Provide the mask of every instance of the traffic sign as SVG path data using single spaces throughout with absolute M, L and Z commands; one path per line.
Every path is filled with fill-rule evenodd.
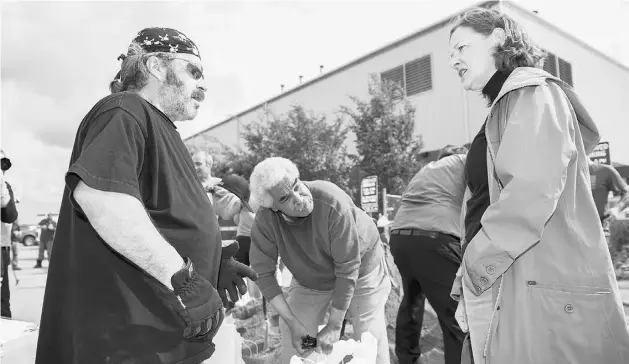
M 601 142 L 596 146 L 594 150 L 589 156 L 592 161 L 599 162 L 603 164 L 611 165 L 611 160 L 610 153 L 609 142 Z
M 378 212 L 378 181 L 377 176 L 369 176 L 364 178 L 361 182 L 361 206 L 364 211 L 369 212 Z

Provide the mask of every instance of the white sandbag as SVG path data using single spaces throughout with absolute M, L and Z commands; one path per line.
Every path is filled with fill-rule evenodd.
M 376 338 L 370 332 L 366 332 L 362 334 L 360 342 L 352 339 L 348 340 L 341 340 L 334 344 L 333 350 L 330 355 L 325 355 L 320 353 L 314 352 L 304 358 L 293 356 L 289 364 L 336 364 L 340 363 L 342 359 L 351 354 L 352 359 L 345 364 L 376 364 L 377 352 L 378 347 Z

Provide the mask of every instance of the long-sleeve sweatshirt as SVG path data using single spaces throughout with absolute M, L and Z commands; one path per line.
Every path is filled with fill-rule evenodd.
M 290 223 L 278 212 L 263 208 L 257 212 L 251 235 L 252 241 L 250 255 L 251 267 L 259 274 L 258 285 L 265 297 L 269 300 L 280 294 L 281 290 L 275 277 L 278 254 L 295 279 L 303 286 L 312 289 L 326 291 L 333 290 L 332 307 L 343 311 L 349 307 L 355 288 L 357 279 L 376 268 L 381 261 L 384 252 L 376 225 L 369 216 L 355 205 L 349 195 L 332 183 L 325 181 L 303 182 L 312 194 L 314 208 L 310 215 L 296 223 Z

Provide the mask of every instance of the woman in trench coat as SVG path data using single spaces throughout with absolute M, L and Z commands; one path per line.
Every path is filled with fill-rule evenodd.
M 543 59 L 543 53 L 531 42 L 523 29 L 511 18 L 493 10 L 479 8 L 468 11 L 454 21 L 450 36 L 451 66 L 457 71 L 465 90 L 482 92 L 490 107 L 485 123 L 471 145 L 466 164 L 467 193 L 464 205 L 463 260 L 453 287 L 452 296 L 459 301 L 457 319 L 464 330 L 469 332 L 470 352 L 466 362 L 501 364 L 629 364 L 629 338 L 618 287 L 607 246 L 590 190 L 588 156 L 600 139 L 596 126 L 570 85 L 538 68 Z

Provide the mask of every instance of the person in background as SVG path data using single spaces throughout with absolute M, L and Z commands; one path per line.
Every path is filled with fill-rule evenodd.
M 212 155 L 205 151 L 201 150 L 193 150 L 191 153 L 196 173 L 204 188 L 218 218 L 227 221 L 232 220 L 240 226 L 239 221 L 240 217 L 243 216 L 243 225 L 252 220 L 252 216 L 247 216 L 248 203 L 239 196 L 225 187 L 232 187 L 240 192 L 244 192 L 243 188 L 242 181 L 237 181 L 236 175 L 226 176 L 227 180 L 212 176 L 212 169 L 214 162 Z M 233 258 L 248 266 L 248 256 L 250 241 L 249 237 L 242 236 L 239 240 L 237 235 L 238 249 Z M 226 306 L 228 316 L 230 316 L 233 306 L 231 303 Z M 247 303 L 245 299 L 241 304 Z M 253 286 L 248 283 L 248 287 Z
M 42 263 L 44 259 L 44 252 L 47 251 L 48 260 L 50 263 L 54 237 L 57 226 L 57 222 L 53 218 L 53 213 L 48 213 L 46 217 L 42 220 L 38 224 L 41 230 L 39 246 L 39 251 L 38 258 L 34 267 L 35 268 L 42 268 Z
M 238 197 L 221 186 L 223 179 L 212 176 L 213 157 L 205 151 L 199 150 L 192 153 L 192 159 L 196 173 L 201 182 L 204 187 L 218 217 L 224 220 L 232 220 L 239 214 L 243 207 L 242 201 Z
M 194 170 L 190 154 L 177 130 L 175 121 L 194 120 L 207 90 L 199 50 L 193 41 L 176 29 L 153 27 L 141 30 L 128 46 L 126 55 L 121 55 L 122 65 L 110 87 L 111 94 L 98 101 L 79 124 L 68 169 L 55 238 L 55 258 L 49 266 L 37 347 L 36 364 L 61 363 L 104 363 L 198 364 L 211 357 L 215 350 L 213 339 L 224 320 L 224 306 L 246 292 L 245 278 L 256 279 L 255 272 L 232 258 L 238 247 L 234 244 L 223 248 L 215 212 Z M 74 51 L 81 53 L 81 45 L 77 44 Z
M 465 218 L 462 263 L 454 282 L 452 294 L 459 301 L 456 316 L 462 329 L 469 332 L 470 351 L 464 341 L 465 355 L 470 353 L 475 363 L 500 363 L 523 364 L 554 363 L 588 364 L 593 363 L 629 363 L 629 331 L 626 324 L 621 299 L 608 248 L 591 192 L 588 174 L 588 157 L 600 139 L 595 123 L 571 86 L 541 69 L 544 54 L 517 22 L 506 14 L 487 8 L 474 8 L 463 13 L 454 20 L 450 33 L 450 64 L 457 73 L 465 90 L 482 93 L 489 106 L 487 119 L 479 134 L 473 141 L 467 156 L 465 170 L 467 187 L 462 214 Z M 462 363 L 469 363 L 471 358 L 466 356 Z
M 400 205 L 391 226 L 391 236 L 390 249 L 401 276 L 404 294 L 398 312 L 396 324 L 396 344 L 395 349 L 400 364 L 414 364 L 421 356 L 420 340 L 426 297 L 437 314 L 443 335 L 445 364 L 460 364 L 463 339 L 465 335 L 456 321 L 455 314 L 457 303 L 449 296 L 455 276 L 461 262 L 460 227 L 461 210 L 465 188 L 464 170 L 467 147 L 446 146 L 440 152 L 437 160 L 426 165 L 412 178 L 401 198 Z
M 4 179 L 4 175 L 12 166 L 10 159 L 6 157 L 4 151 L 0 150 L 1 177 L 0 182 L 0 199 L 1 211 L 0 234 L 0 248 L 1 252 L 0 267 L 2 278 L 0 290 L 0 316 L 10 318 L 12 317 L 10 302 L 10 286 L 8 268 L 10 263 L 11 237 L 12 224 L 18 219 L 18 212 L 16 206 L 16 202 L 10 185 Z
M 589 168 L 592 194 L 601 223 L 605 226 L 605 220 L 609 217 L 608 200 L 610 191 L 621 197 L 617 210 L 621 211 L 629 206 L 629 187 L 614 167 L 606 164 L 589 160 Z
M 280 326 L 282 345 L 281 363 L 288 364 L 294 355 L 305 355 L 307 351 L 300 347 L 305 336 L 316 337 L 316 351 L 329 354 L 339 338 L 345 314 L 354 328 L 353 339 L 360 340 L 362 333 L 371 332 L 378 342 L 377 364 L 390 364 L 384 308 L 391 288 L 391 284 L 384 260 L 384 249 L 376 226 L 368 215 L 354 204 L 352 198 L 334 184 L 326 181 L 301 181 L 296 164 L 284 158 L 268 158 L 256 165 L 250 178 L 251 202 L 256 215 L 251 234 L 251 267 L 261 275 L 258 285 L 266 298 L 281 317 Z M 287 296 L 283 295 L 275 276 L 279 256 L 293 276 Z M 326 313 L 330 318 L 325 322 Z
M 22 269 L 19 266 L 19 245 L 21 242 L 21 230 L 17 220 L 12 224 L 11 237 L 11 249 L 12 257 L 11 264 L 13 270 L 18 271 Z
M 248 181 L 244 178 L 238 175 L 232 174 L 223 178 L 220 187 L 237 196 L 241 202 L 241 208 L 239 213 L 234 216 L 234 221 L 238 224 L 236 237 L 239 247 L 238 252 L 234 255 L 234 259 L 250 267 L 250 257 L 249 259 L 251 240 L 251 230 L 254 222 L 255 214 L 248 202 L 250 198 L 250 190 Z M 247 281 L 248 291 L 249 298 L 261 298 L 261 293 L 256 284 L 251 281 Z M 241 304 L 245 304 L 248 300 L 240 300 Z
M 250 197 L 250 193 L 249 184 L 245 178 L 234 174 L 223 177 L 218 187 L 221 187 L 231 194 L 239 199 L 240 203 L 240 209 L 238 213 L 234 215 L 233 220 L 238 224 L 236 237 L 239 247 L 239 249 L 234 258 L 238 261 L 248 266 L 250 265 L 249 255 L 251 242 L 251 229 L 253 225 L 255 215 L 251 207 L 248 202 Z

